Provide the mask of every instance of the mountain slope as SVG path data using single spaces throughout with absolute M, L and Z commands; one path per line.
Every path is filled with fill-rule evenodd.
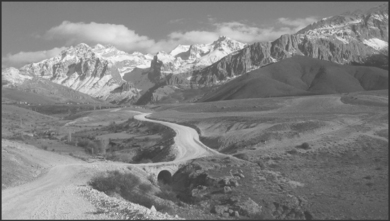
M 63 103 L 69 102 L 84 103 L 101 103 L 101 101 L 86 94 L 79 92 L 67 87 L 54 83 L 49 80 L 38 77 L 20 74 L 18 69 L 13 68 L 2 69 L 2 100 L 8 100 L 14 102 L 23 101 L 35 104 Z
M 183 45 L 179 45 L 168 54 L 164 52 L 159 52 L 157 55 L 158 58 L 163 64 L 161 71 L 162 73 L 171 74 L 177 74 L 189 72 L 203 68 L 210 65 L 219 60 L 227 55 L 235 52 L 245 47 L 247 45 L 224 36 L 220 36 L 217 40 L 211 43 L 207 44 Z
M 221 86 L 214 92 L 206 94 L 200 101 L 210 101 L 240 99 L 251 98 L 286 96 L 308 95 L 321 94 L 344 93 L 359 91 L 388 89 L 388 71 L 373 67 L 358 67 L 346 65 L 340 65 L 332 62 L 315 59 L 303 56 L 295 56 L 263 68 L 255 70 L 239 77 Z
M 20 83 L 26 78 L 30 78 L 34 76 L 46 79 L 56 83 L 103 100 L 114 102 L 133 102 L 167 75 L 187 72 L 207 66 L 220 59 L 226 55 L 243 48 L 246 45 L 225 37 L 220 37 L 219 39 L 209 44 L 189 45 L 180 45 L 169 53 L 161 52 L 154 56 L 137 52 L 130 54 L 119 50 L 112 46 L 105 46 L 98 44 L 93 48 L 83 43 L 81 43 L 74 47 L 70 47 L 62 51 L 60 55 L 39 62 L 26 65 L 21 68 L 18 73 L 21 76 L 15 77 L 15 71 L 6 73 L 14 76 L 9 79 L 16 79 Z M 136 69 L 152 68 L 157 59 L 163 62 L 159 73 L 140 78 L 139 71 L 132 72 Z M 139 73 L 131 77 L 132 73 Z
M 297 55 L 302 55 L 323 60 L 331 61 L 341 64 L 363 64 L 367 63 L 381 66 L 385 66 L 388 64 L 377 64 L 387 60 L 382 58 L 376 62 L 371 60 L 377 55 L 388 58 L 388 5 L 386 3 L 378 7 L 373 8 L 365 12 L 346 13 L 321 20 L 303 29 L 292 35 L 284 35 L 272 42 L 263 42 L 250 45 L 241 50 L 227 56 L 208 67 L 194 72 L 191 81 L 192 87 L 201 87 L 219 84 L 257 68 Z

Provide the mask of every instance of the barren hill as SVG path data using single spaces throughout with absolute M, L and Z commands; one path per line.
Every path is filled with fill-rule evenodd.
M 322 94 L 345 93 L 357 91 L 374 90 L 388 89 L 388 71 L 373 67 L 361 67 L 342 65 L 327 61 L 301 56 L 295 56 L 263 68 L 255 70 L 239 77 L 222 86 L 215 91 L 207 94 L 200 101 L 211 101 L 253 98 L 288 96 Z

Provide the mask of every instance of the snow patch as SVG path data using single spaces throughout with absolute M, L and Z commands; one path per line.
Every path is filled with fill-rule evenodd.
M 363 40 L 363 42 L 364 44 L 377 50 L 382 50 L 380 49 L 388 48 L 388 42 L 386 42 L 377 38 L 373 38 L 366 40 L 368 39 Z

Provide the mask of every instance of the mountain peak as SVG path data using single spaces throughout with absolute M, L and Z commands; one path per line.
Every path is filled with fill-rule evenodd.
M 76 48 L 90 48 L 90 46 L 84 43 L 79 43 L 79 44 L 74 47 Z
M 222 41 L 226 39 L 229 40 L 231 39 L 227 37 L 222 35 L 221 37 L 220 35 L 217 41 Z
M 100 44 L 96 44 L 94 48 L 95 49 L 104 49 L 105 47 L 104 46 Z

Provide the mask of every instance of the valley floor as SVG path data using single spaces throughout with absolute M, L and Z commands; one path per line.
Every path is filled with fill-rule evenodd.
M 275 188 L 267 194 L 263 192 L 250 198 L 270 212 L 269 219 L 286 217 L 269 204 L 283 205 L 283 200 L 276 198 L 285 198 L 289 195 L 300 197 L 306 201 L 305 208 L 317 219 L 388 219 L 388 90 L 334 95 L 235 100 L 194 104 L 162 106 L 151 117 L 192 126 L 201 134 L 201 140 L 210 147 L 227 154 L 231 154 L 245 160 L 261 165 L 262 169 L 276 172 L 286 179 L 293 180 L 296 184 L 289 187 Z M 263 189 L 267 182 L 259 179 L 256 171 L 252 171 L 253 178 L 247 193 Z M 305 149 L 302 143 L 307 143 Z
M 200 134 L 199 140 L 214 150 L 203 152 L 198 150 L 199 157 L 183 157 L 190 160 L 184 168 L 172 178 L 184 195 L 188 193 L 198 202 L 177 212 L 181 217 L 192 218 L 215 218 L 219 216 L 235 218 L 235 209 L 231 214 L 215 208 L 236 208 L 240 213 L 238 217 L 245 218 L 244 213 L 254 206 L 262 213 L 262 218 L 271 219 L 290 219 L 296 217 L 306 219 L 388 219 L 388 90 L 332 95 L 237 100 L 208 103 L 199 103 L 164 105 L 155 108 L 150 118 L 173 122 L 192 127 Z M 1 127 L 12 126 L 13 130 L 3 133 L 2 146 L 2 178 L 16 185 L 5 185 L 2 191 L 2 218 L 39 219 L 120 219 L 134 217 L 142 219 L 165 219 L 174 217 L 147 209 L 91 189 L 87 184 L 92 177 L 100 172 L 115 169 L 136 174 L 143 180 L 147 182 L 147 174 L 143 170 L 125 163 L 90 159 L 83 153 L 71 154 L 72 146 L 60 146 L 54 151 L 40 149 L 17 140 L 12 141 L 4 138 L 12 133 L 17 127 L 11 121 Z M 72 127 L 74 131 L 81 130 L 89 123 L 94 127 L 107 124 L 114 119 L 125 121 L 126 117 L 122 115 L 124 110 L 115 109 L 79 117 L 67 122 L 67 127 Z M 236 204 L 227 205 L 225 200 L 234 196 L 241 197 L 248 207 L 238 209 Z M 199 184 L 203 175 L 214 181 Z M 24 177 L 19 183 L 12 181 L 13 175 Z M 226 187 L 226 179 L 236 183 Z M 189 212 L 193 205 L 199 212 Z M 184 179 L 189 183 L 181 187 Z M 106 114 L 108 119 L 100 118 Z M 43 117 L 42 120 L 53 121 Z M 180 156 L 188 156 L 184 153 Z

